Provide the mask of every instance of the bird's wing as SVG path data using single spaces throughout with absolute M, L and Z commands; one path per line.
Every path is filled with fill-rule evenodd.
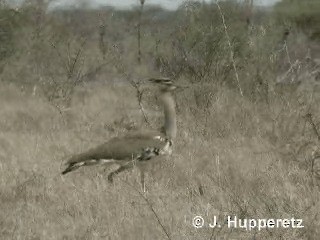
M 166 145 L 162 137 L 156 135 L 136 134 L 124 137 L 118 137 L 110 139 L 109 141 L 105 143 L 78 155 L 76 155 L 70 158 L 67 163 L 71 164 L 91 159 L 103 159 L 126 160 L 130 160 L 135 159 L 138 155 L 142 154 L 144 149 L 150 148 L 154 148 L 161 149 Z

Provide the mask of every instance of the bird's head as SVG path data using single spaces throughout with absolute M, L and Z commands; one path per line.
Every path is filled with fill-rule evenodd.
M 178 88 L 177 87 L 177 86 L 173 84 L 173 81 L 169 78 L 151 78 L 147 80 L 152 83 L 155 87 L 156 86 L 160 87 L 160 90 L 164 92 L 171 92 Z

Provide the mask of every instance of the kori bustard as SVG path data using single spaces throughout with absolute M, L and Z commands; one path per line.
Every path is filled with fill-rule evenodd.
M 67 167 L 61 174 L 66 174 L 79 168 L 79 167 L 100 164 L 117 164 L 120 166 L 108 175 L 109 182 L 113 182 L 113 177 L 123 171 L 132 168 L 136 165 L 140 170 L 142 187 L 145 191 L 144 174 L 144 164 L 160 155 L 169 155 L 172 153 L 173 141 L 175 139 L 177 131 L 175 103 L 172 93 L 176 88 L 176 87 L 170 79 L 163 78 L 159 79 L 148 79 L 148 81 L 160 87 L 160 99 L 162 103 L 164 112 L 164 123 L 162 131 L 149 133 L 140 132 L 121 137 L 116 137 L 101 145 L 89 150 L 86 152 L 72 156 L 67 162 Z

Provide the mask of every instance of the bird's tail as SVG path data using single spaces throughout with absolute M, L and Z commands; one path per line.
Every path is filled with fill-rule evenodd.
M 96 164 L 97 161 L 95 160 L 90 160 L 93 158 L 90 154 L 86 153 L 82 153 L 82 154 L 72 156 L 67 162 L 66 164 L 67 166 L 65 170 L 61 173 L 64 175 L 79 168 L 83 166 Z
M 84 165 L 85 165 L 85 161 L 81 161 L 83 162 L 75 162 L 69 163 L 67 167 L 62 173 L 64 175 L 79 168 Z
M 91 155 L 90 155 L 83 154 L 72 157 L 67 163 L 67 166 L 65 170 L 61 173 L 64 175 L 77 169 L 83 166 L 88 166 L 100 164 L 104 164 L 111 163 L 115 162 L 115 160 L 101 159 L 96 159 L 91 156 Z

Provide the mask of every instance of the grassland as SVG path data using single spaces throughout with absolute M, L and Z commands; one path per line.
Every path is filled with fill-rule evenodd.
M 245 27 L 233 19 L 237 7 L 222 5 L 230 37 L 228 41 L 219 14 L 212 17 L 216 21 L 207 26 L 202 21 L 211 22 L 202 16 L 213 8 L 195 9 L 191 15 L 173 14 L 152 9 L 145 13 L 142 38 L 142 63 L 137 65 L 136 32 L 133 21 L 137 16 L 135 11 L 114 12 L 115 18 L 109 11 L 97 13 L 90 11 L 48 14 L 36 15 L 44 20 L 42 25 L 35 23 L 28 11 L 36 9 L 34 5 L 20 10 L 18 18 L 28 18 L 25 28 L 14 28 L 12 45 L 5 45 L 13 48 L 1 62 L 0 101 L 0 239 L 65 239 L 246 239 L 317 240 L 320 233 L 320 180 L 316 173 L 312 153 L 319 145 L 315 131 L 305 117 L 309 112 L 318 130 L 320 115 L 320 87 L 316 72 L 319 66 L 306 58 L 309 46 L 318 47 L 318 43 L 310 40 L 296 28 L 285 43 L 281 42 L 283 26 L 275 26 L 272 19 L 265 15 L 249 36 Z M 136 88 L 129 83 L 154 75 L 166 75 L 174 78 L 178 83 L 189 87 L 176 93 L 179 132 L 173 155 L 151 165 L 147 177 L 147 193 L 141 193 L 137 169 L 118 176 L 111 185 L 106 177 L 110 170 L 100 166 L 84 168 L 65 176 L 60 175 L 65 160 L 74 153 L 84 151 L 117 135 L 123 135 L 134 129 L 147 127 L 139 106 Z M 246 231 L 245 229 L 228 228 L 224 223 L 221 228 L 194 228 L 192 219 L 200 214 L 208 222 L 215 216 L 231 215 L 242 219 L 291 218 L 302 219 L 304 227 L 299 229 L 285 228 Z M 152 91 L 148 89 L 143 93 L 142 103 L 152 128 L 161 127 L 162 114 Z M 235 69 L 238 75 L 243 97 L 235 80 Z M 107 33 L 103 39 L 99 33 L 103 24 Z M 152 11 L 160 12 L 154 21 Z M 170 29 L 162 30 L 173 19 Z M 312 59 L 319 53 L 313 50 Z M 233 50 L 228 47 L 231 40 Z M 230 61 L 230 50 L 234 51 Z M 98 27 L 100 19 L 104 23 Z

